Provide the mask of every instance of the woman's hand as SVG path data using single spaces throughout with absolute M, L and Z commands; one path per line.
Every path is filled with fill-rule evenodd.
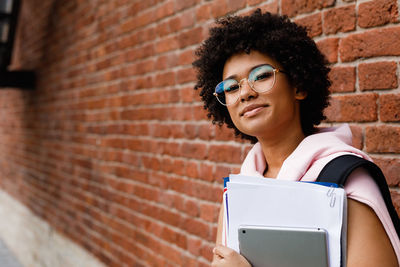
M 232 249 L 225 246 L 219 245 L 218 245 L 213 249 L 214 257 L 213 261 L 211 265 L 213 267 L 251 267 L 250 263 L 241 255 Z

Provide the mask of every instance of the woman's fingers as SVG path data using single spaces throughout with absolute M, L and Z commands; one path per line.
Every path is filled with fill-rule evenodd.
M 219 245 L 217 245 L 213 250 L 213 252 L 215 256 L 212 265 L 214 267 L 251 267 L 251 266 L 243 256 L 238 253 L 234 250 L 225 246 Z
M 233 256 L 236 252 L 232 249 L 228 247 L 220 245 L 218 245 L 214 248 L 213 253 L 216 255 L 222 258 L 229 258 Z

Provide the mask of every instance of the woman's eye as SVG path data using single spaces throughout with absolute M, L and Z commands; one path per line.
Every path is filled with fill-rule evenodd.
M 226 88 L 225 91 L 226 92 L 231 92 L 236 90 L 240 88 L 239 87 L 238 85 L 233 85 L 231 86 Z
M 255 77 L 254 81 L 257 81 L 267 79 L 271 77 L 272 75 L 272 73 L 270 72 L 264 72 L 259 74 Z

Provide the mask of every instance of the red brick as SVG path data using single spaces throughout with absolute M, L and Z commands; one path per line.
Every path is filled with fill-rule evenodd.
M 259 7 L 262 11 L 262 12 L 279 13 L 279 1 L 277 0 L 273 1 L 272 2 L 260 5 Z
M 213 165 L 206 163 L 201 163 L 199 167 L 199 179 L 211 182 L 214 181 L 215 177 L 214 172 L 214 165 Z
M 210 228 L 209 224 L 202 222 L 202 221 L 190 218 L 187 218 L 184 222 L 182 229 L 191 234 L 205 239 L 211 241 L 210 238 Z
M 385 176 L 389 186 L 399 186 L 400 184 L 400 159 L 396 158 L 379 157 L 377 158 L 373 158 L 374 162 L 380 167 Z
M 209 160 L 217 162 L 234 163 L 240 163 L 241 161 L 241 148 L 236 146 L 222 145 L 211 145 L 209 149 L 208 158 Z
M 281 3 L 282 14 L 288 15 L 290 17 L 297 16 L 295 15 L 306 13 L 310 13 L 316 10 L 331 6 L 335 4 L 335 0 L 316 0 L 312 1 L 304 0 L 282 0 Z
M 175 247 L 162 244 L 161 246 L 161 250 L 156 251 L 161 254 L 163 257 L 168 259 L 168 261 L 173 263 L 175 265 L 170 265 L 173 266 L 182 266 L 182 259 L 181 254 L 183 253 L 175 248 Z M 148 266 L 154 266 L 154 264 L 152 264 Z
M 198 28 L 194 28 L 181 33 L 178 37 L 179 48 L 184 48 L 190 45 L 196 44 L 200 42 L 204 39 L 202 27 L 196 27 Z
M 375 63 L 361 63 L 358 68 L 359 86 L 361 90 L 388 89 L 395 88 L 398 86 L 397 80 L 398 80 L 396 72 L 397 72 L 397 62 L 377 62 Z
M 367 28 L 383 25 L 392 22 L 398 22 L 398 10 L 397 1 L 393 0 L 375 0 L 359 4 L 358 10 L 358 24 L 360 27 Z
M 167 71 L 167 72 L 159 74 L 155 77 L 153 81 L 153 85 L 156 87 L 163 87 L 176 84 L 175 83 L 175 73 L 170 71 Z
M 195 143 L 183 143 L 182 146 L 182 152 L 181 156 L 190 157 L 188 158 L 204 159 L 206 158 L 208 151 L 207 147 L 205 144 Z
M 209 260 L 210 262 L 212 259 L 213 255 L 212 250 L 214 247 L 214 245 L 212 245 L 204 244 L 202 247 L 201 252 L 201 256 Z M 205 266 L 199 266 L 202 267 L 207 267 Z
M 200 205 L 200 218 L 206 221 L 211 222 L 217 222 L 218 219 L 220 206 L 219 205 L 211 204 L 207 204 L 205 203 Z
M 324 17 L 323 30 L 325 34 L 333 34 L 339 32 L 346 32 L 351 31 L 355 29 L 356 24 L 355 5 L 343 7 L 328 10 L 328 11 L 324 12 Z
M 307 31 L 309 36 L 312 37 L 318 36 L 322 34 L 322 25 L 321 14 L 319 13 L 315 14 L 313 14 L 302 18 L 300 19 L 295 20 L 295 23 L 302 26 L 306 27 Z
M 172 36 L 170 37 L 164 38 L 160 40 L 160 41 L 156 43 L 155 50 L 156 53 L 161 53 L 177 49 L 179 46 L 179 41 L 176 36 Z
M 171 0 L 166 0 L 158 7 L 157 7 L 156 11 L 152 11 L 151 13 L 152 17 L 157 19 L 158 20 L 171 15 L 174 14 L 175 10 L 175 1 Z M 149 24 L 151 23 L 147 23 L 145 24 Z
M 200 199 L 213 202 L 220 202 L 222 199 L 222 187 L 213 185 L 207 184 L 203 182 L 192 181 L 192 183 L 188 184 L 186 188 L 187 190 L 183 193 L 187 193 L 190 196 Z
M 189 50 L 185 50 L 181 52 L 180 51 L 179 57 L 179 61 L 178 61 L 180 65 L 182 65 L 191 64 L 194 60 L 195 59 L 194 50 L 190 49 Z
M 215 170 L 214 174 L 214 178 L 216 182 L 217 182 L 221 185 L 221 189 L 223 185 L 223 181 L 222 178 L 227 177 L 231 174 L 233 174 L 234 173 L 232 169 L 234 168 L 222 165 L 218 165 Z
M 226 15 L 228 13 L 228 9 L 227 0 L 216 0 L 212 1 L 211 11 L 212 17 L 216 18 L 219 17 Z
M 356 75 L 355 68 L 356 67 L 333 67 L 330 72 L 329 75 L 329 79 L 330 79 L 332 83 L 330 89 L 331 92 L 354 92 L 355 90 Z
M 181 95 L 180 93 L 181 99 L 181 101 L 185 103 L 191 103 L 200 101 L 200 97 L 197 91 L 193 90 L 193 88 L 191 87 L 186 87 L 182 89 L 181 90 Z
M 317 42 L 318 49 L 324 54 L 327 59 L 329 63 L 336 63 L 338 59 L 338 43 L 339 39 L 337 38 L 326 38 L 328 39 L 323 39 Z
M 195 21 L 195 17 L 194 10 L 190 10 L 183 13 L 179 16 L 172 18 L 169 22 L 169 26 L 172 32 L 176 32 L 183 29 L 187 28 L 194 25 Z
M 201 248 L 202 244 L 202 240 L 196 237 L 190 236 L 188 236 L 187 248 L 188 252 L 194 255 L 199 255 L 200 253 Z
M 246 5 L 247 0 L 227 0 L 227 4 L 229 9 L 228 8 L 228 12 L 234 12 L 245 7 Z
M 176 78 L 178 83 L 181 84 L 193 81 L 195 81 L 196 77 L 196 73 L 193 67 L 187 67 L 189 68 L 182 69 L 177 72 Z
M 391 126 L 387 126 L 383 125 L 384 126 L 371 126 L 366 128 L 366 151 L 370 153 L 400 153 L 400 127 Z
M 342 38 L 339 44 L 339 51 L 341 60 L 345 62 L 352 61 L 359 58 L 365 58 L 381 56 L 400 56 L 400 46 L 398 45 L 398 41 L 400 37 L 400 26 L 395 27 L 379 29 L 373 29 L 362 33 L 358 33 L 350 35 L 346 37 Z
M 198 0 L 179 0 L 175 2 L 175 7 L 176 11 L 178 11 L 189 8 L 193 6 L 200 1 Z
M 199 167 L 197 162 L 189 162 L 186 164 L 185 171 L 185 175 L 192 178 L 198 178 L 199 176 Z
M 178 59 L 175 54 L 169 53 L 167 54 L 163 54 L 163 55 L 158 57 L 156 61 L 155 68 L 155 70 L 161 70 L 163 71 L 170 68 L 174 67 L 178 65 Z
M 235 138 L 234 132 L 233 130 L 228 128 L 226 125 L 222 125 L 221 127 L 217 127 L 215 130 L 215 138 L 216 140 L 227 141 L 234 140 Z
M 379 100 L 379 110 L 380 120 L 384 122 L 396 122 L 400 121 L 400 95 L 398 94 L 383 94 L 385 95 L 380 95 Z
M 354 95 L 334 96 L 331 98 L 330 105 L 325 111 L 328 121 L 343 122 L 350 122 L 354 121 L 361 122 L 368 122 L 377 120 L 377 103 L 376 105 L 377 95 L 375 94 L 363 94 L 361 95 Z
M 395 191 L 391 191 L 391 196 L 393 203 L 398 215 L 400 216 L 400 195 L 399 193 Z
M 363 149 L 363 129 L 360 127 L 356 126 L 352 125 L 354 126 L 350 126 L 352 134 L 352 145 L 357 148 L 361 150 Z
M 263 2 L 265 0 L 247 0 L 247 4 L 251 6 L 259 4 Z
M 171 33 L 172 31 L 170 27 L 170 23 L 166 22 L 165 22 L 158 24 L 156 27 L 156 32 L 158 36 L 163 37 Z
M 196 18 L 198 22 L 210 19 L 211 17 L 212 2 L 207 2 L 201 5 L 196 7 Z

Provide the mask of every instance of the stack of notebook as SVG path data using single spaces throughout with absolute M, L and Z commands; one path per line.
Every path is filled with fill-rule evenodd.
M 240 252 L 239 237 L 238 231 L 243 226 L 302 228 L 321 229 L 327 233 L 327 246 L 328 262 L 331 267 L 341 266 L 341 262 L 345 262 L 346 227 L 347 223 L 346 212 L 346 195 L 343 189 L 334 184 L 316 183 L 291 181 L 235 175 L 225 179 L 224 202 L 224 220 L 222 238 L 224 244 Z

